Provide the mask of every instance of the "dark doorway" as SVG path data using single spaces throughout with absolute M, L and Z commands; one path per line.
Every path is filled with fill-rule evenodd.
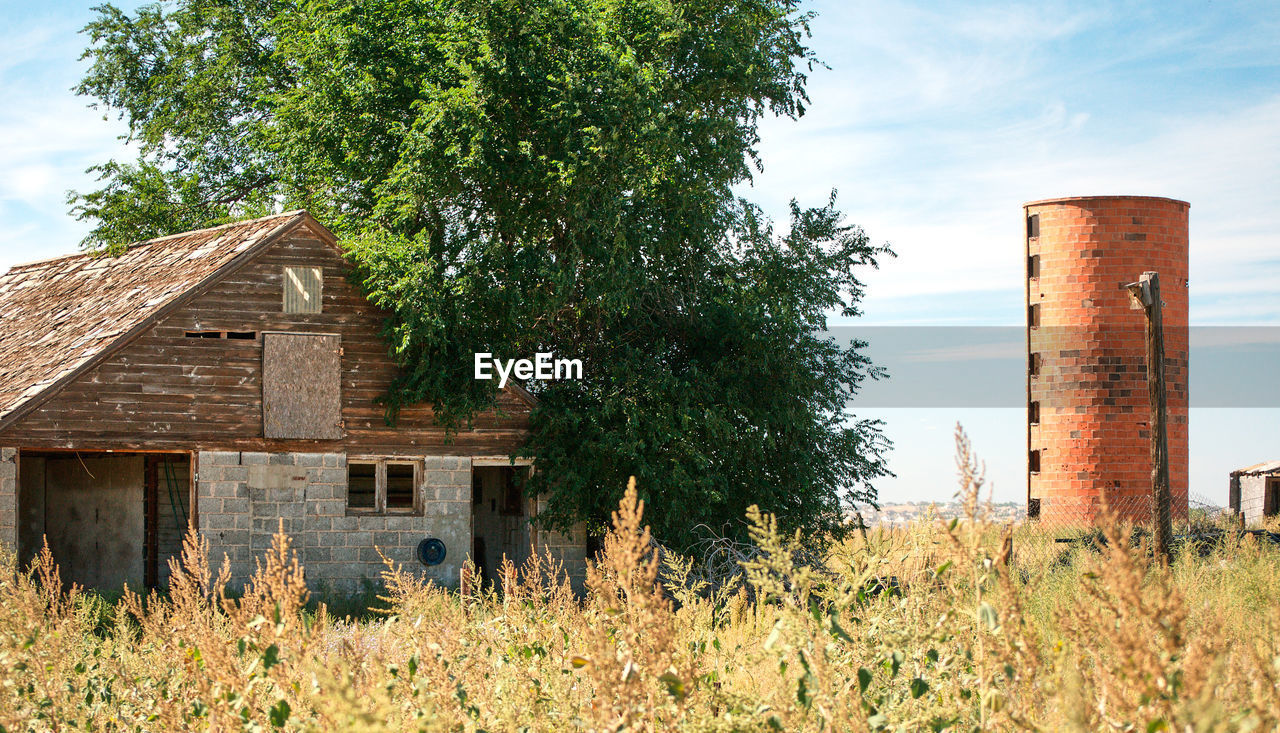
M 478 466 L 473 469 L 472 502 L 472 519 L 473 541 L 471 556 L 481 576 L 481 580 L 487 584 L 499 582 L 499 569 L 504 556 L 518 566 L 527 559 L 531 544 L 528 501 L 524 494 L 524 484 L 528 471 L 527 467 L 499 466 Z
M 1267 517 L 1280 516 L 1280 478 L 1268 477 L 1265 486 L 1263 508 L 1263 516 Z
M 64 583 L 102 590 L 117 590 L 127 583 L 134 588 L 167 586 L 169 557 L 179 556 L 190 510 L 190 455 L 94 452 L 22 452 L 19 463 L 18 511 L 19 515 L 18 542 L 19 558 L 27 564 L 47 541 Z

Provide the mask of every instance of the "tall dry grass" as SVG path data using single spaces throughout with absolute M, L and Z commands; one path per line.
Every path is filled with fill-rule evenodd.
M 211 569 L 206 545 L 193 534 L 174 568 L 168 595 L 127 595 L 114 605 L 74 589 L 64 590 L 49 553 L 42 553 L 29 572 L 18 572 L 10 556 L 0 571 L 0 722 L 6 730 L 118 730 L 247 729 L 487 731 L 756 730 L 1276 730 L 1280 721 L 1280 552 L 1249 539 L 1231 539 L 1204 556 L 1186 551 L 1169 568 L 1151 564 L 1144 549 L 1128 545 L 1128 528 L 1107 522 L 1105 548 L 1080 549 L 1050 567 L 1020 568 L 1005 529 L 988 522 L 980 499 L 982 472 L 963 433 L 957 432 L 961 490 L 969 514 L 964 520 L 923 522 L 904 530 L 878 529 L 831 548 L 822 567 L 803 564 L 803 537 L 780 534 L 773 517 L 753 511 L 748 518 L 759 555 L 745 566 L 745 585 L 708 589 L 690 581 L 691 559 L 657 557 L 643 522 L 643 504 L 629 485 L 582 600 L 574 597 L 563 569 L 545 555 L 502 569 L 505 593 L 483 588 L 462 597 L 389 566 L 382 614 L 354 621 L 308 605 L 308 590 L 287 536 L 279 535 L 241 596 L 226 593 L 227 571 Z

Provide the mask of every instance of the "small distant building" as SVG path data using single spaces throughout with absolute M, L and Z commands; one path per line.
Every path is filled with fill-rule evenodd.
M 1272 460 L 1234 471 L 1230 473 L 1229 494 L 1230 509 L 1243 515 L 1244 521 L 1248 524 L 1257 524 L 1264 518 L 1280 515 L 1280 460 Z

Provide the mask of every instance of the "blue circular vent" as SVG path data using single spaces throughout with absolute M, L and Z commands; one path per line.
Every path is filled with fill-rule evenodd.
M 446 546 L 441 540 L 434 538 L 428 538 L 421 541 L 417 547 L 417 556 L 420 562 L 426 566 L 432 566 L 440 564 L 446 558 Z

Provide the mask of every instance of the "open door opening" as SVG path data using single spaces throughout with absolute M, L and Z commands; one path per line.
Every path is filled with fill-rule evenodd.
M 190 455 L 185 453 L 27 452 L 20 453 L 18 497 L 18 559 L 28 564 L 47 541 L 64 583 L 108 591 L 120 589 L 126 582 L 133 588 L 167 587 L 169 574 L 168 558 L 180 556 L 183 537 L 189 523 L 191 498 Z
M 532 539 L 524 487 L 528 472 L 528 467 L 512 466 L 478 466 L 473 468 L 472 503 L 472 519 L 473 543 L 471 557 L 484 584 L 500 583 L 499 570 L 504 557 L 518 566 L 528 558 Z

